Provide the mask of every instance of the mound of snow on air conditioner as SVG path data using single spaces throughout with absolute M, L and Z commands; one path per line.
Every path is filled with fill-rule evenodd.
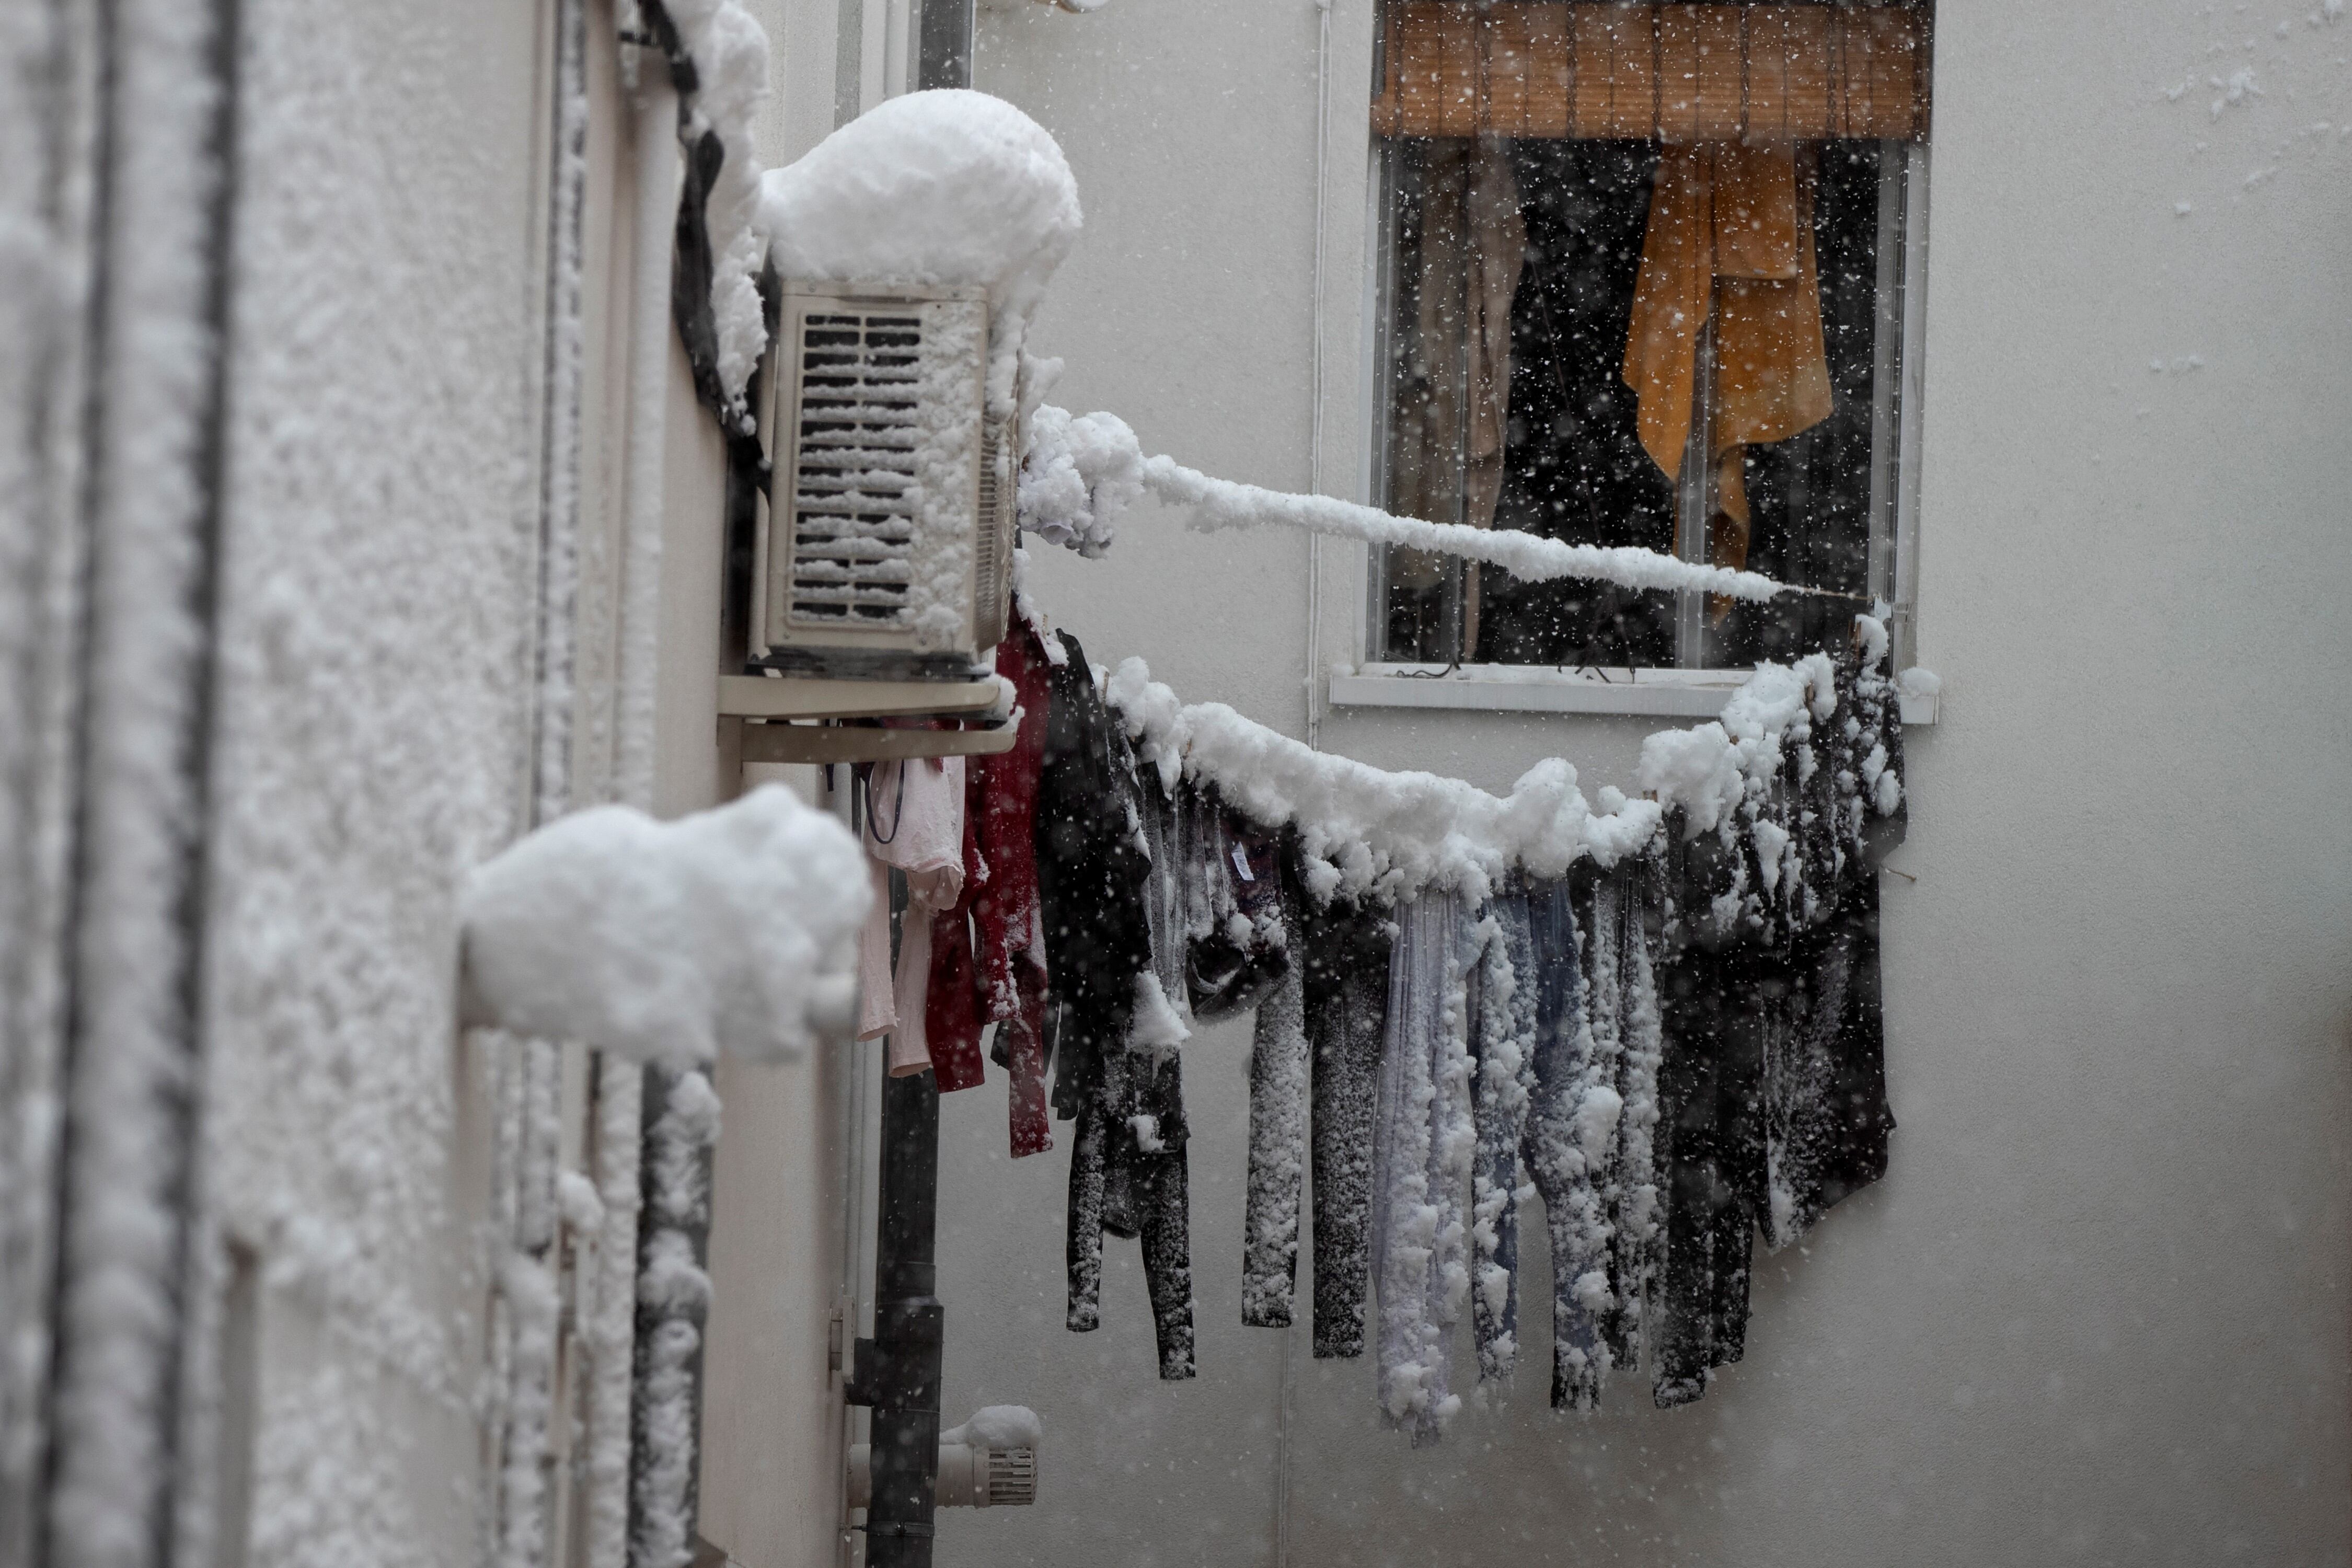
M 847 829 L 780 785 L 767 785 L 728 805 L 665 823 L 623 805 L 583 810 L 533 832 L 475 870 L 462 894 L 468 1020 L 542 1037 L 576 1040 L 641 1061 L 707 1062 L 721 1048 L 758 1060 L 795 1057 L 815 1040 L 848 1037 L 856 1017 L 856 940 L 871 896 L 861 854 Z
M 1051 276 L 1073 246 L 1083 223 L 1076 183 L 1055 140 L 1021 110 L 998 98 L 966 89 L 940 89 L 892 98 L 836 131 L 801 159 L 763 177 L 760 215 L 779 274 L 795 281 L 985 287 L 992 324 L 988 402 L 1000 417 L 1013 412 L 1024 334 Z

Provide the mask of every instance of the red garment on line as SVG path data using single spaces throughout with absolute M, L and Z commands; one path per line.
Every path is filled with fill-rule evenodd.
M 978 1086 L 985 1077 L 979 1037 L 986 1022 L 997 1022 L 1003 1058 L 1011 1071 L 1010 1136 L 1013 1158 L 1045 1152 L 1052 1147 L 1045 1080 L 1044 1035 L 1047 982 L 1034 846 L 1034 816 L 1045 748 L 1049 695 L 1046 655 L 1033 628 L 1018 618 L 996 651 L 996 671 L 1014 684 L 1020 715 L 1018 740 L 1010 752 L 968 760 L 965 820 L 965 877 L 961 899 L 935 920 L 926 1026 L 939 1088 L 945 1091 Z

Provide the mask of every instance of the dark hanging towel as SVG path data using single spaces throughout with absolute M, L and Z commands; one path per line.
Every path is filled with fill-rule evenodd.
M 1150 945 L 1142 895 L 1148 863 L 1127 808 L 1135 790 L 1123 731 L 1108 718 L 1077 638 L 1058 633 L 1066 658 L 1050 668 L 1049 718 L 1035 814 L 1035 852 L 1054 1018 L 1053 1105 L 1062 1120 L 1075 1118 L 1099 1079 L 1103 1056 L 1125 1047 L 1137 977 L 1150 963 Z
M 1878 865 L 1907 827 L 1899 714 L 1892 681 L 1846 651 L 1838 656 L 1836 707 L 1803 750 L 1793 746 L 1762 812 L 1800 843 L 1803 886 L 1778 910 L 1728 922 L 1703 918 L 1727 893 L 1762 883 L 1753 827 L 1685 839 L 1678 820 L 1668 823 L 1664 881 L 1679 909 L 1658 970 L 1665 1036 L 1660 1088 L 1668 1218 L 1653 1394 L 1662 1406 L 1701 1398 L 1712 1368 L 1738 1361 L 1744 1349 L 1753 1234 L 1760 1227 L 1775 1247 L 1798 1238 L 1835 1202 L 1884 1175 L 1894 1121 L 1886 1099 L 1879 968 Z
M 1397 929 L 1385 910 L 1337 899 L 1318 908 L 1310 896 L 1300 900 L 1297 941 L 1304 1012 L 1312 1058 L 1313 1352 L 1318 1358 L 1359 1357 L 1364 1349 L 1378 1081 L 1388 1001 L 1391 953 Z
M 1763 1035 L 1772 1003 L 1769 989 L 1786 989 L 1785 967 L 1753 949 L 1732 945 L 1711 949 L 1693 945 L 1674 955 L 1660 975 L 1660 1001 L 1665 1026 L 1659 1098 L 1667 1153 L 1667 1230 L 1658 1330 L 1654 1344 L 1654 1399 L 1663 1408 L 1702 1398 L 1712 1368 L 1738 1361 L 1744 1351 L 1751 1237 L 1759 1215 L 1764 1160 L 1760 1100 Z
M 1105 712 L 1078 640 L 1064 631 L 1065 663 L 1053 668 L 1045 756 L 1039 787 L 1036 849 L 1053 1005 L 1054 1104 L 1061 1117 L 1076 1120 L 1068 1206 L 1068 1327 L 1080 1332 L 1098 1326 L 1102 1235 L 1107 1231 L 1140 1238 L 1163 1379 L 1193 1375 L 1193 1325 L 1189 1259 L 1189 1194 L 1180 1056 L 1129 1048 L 1138 981 L 1150 971 L 1151 954 L 1145 900 L 1150 860 L 1139 829 L 1144 807 L 1127 737 Z

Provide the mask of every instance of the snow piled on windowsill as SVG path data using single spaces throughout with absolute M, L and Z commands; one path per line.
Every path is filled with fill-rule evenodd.
M 1599 716 L 1706 718 L 1717 717 L 1729 696 L 1753 676 L 1753 668 L 1697 668 L 1488 664 L 1444 665 L 1432 662 L 1373 661 L 1358 666 L 1336 665 L 1329 670 L 1328 692 L 1332 707 L 1363 709 L 1398 708 L 1457 710 L 1465 711 L 1580 713 Z M 1897 678 L 1903 721 L 1907 725 L 1933 725 L 1939 719 L 1941 683 L 1931 672 L 1915 666 Z

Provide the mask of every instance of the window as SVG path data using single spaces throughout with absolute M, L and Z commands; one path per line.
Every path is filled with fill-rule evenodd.
M 1380 490 L 1391 511 L 1603 545 L 1638 545 L 1763 574 L 1813 591 L 1761 605 L 1573 581 L 1528 584 L 1454 559 L 1394 549 L 1374 563 L 1371 657 L 1397 663 L 1538 665 L 1591 669 L 1731 669 L 1821 648 L 1873 600 L 1893 603 L 1900 637 L 1908 605 L 1906 414 L 1916 414 L 1916 340 L 1904 313 L 1922 260 L 1928 14 L 1907 6 L 1468 4 L 1388 0 L 1374 126 L 1381 134 Z

